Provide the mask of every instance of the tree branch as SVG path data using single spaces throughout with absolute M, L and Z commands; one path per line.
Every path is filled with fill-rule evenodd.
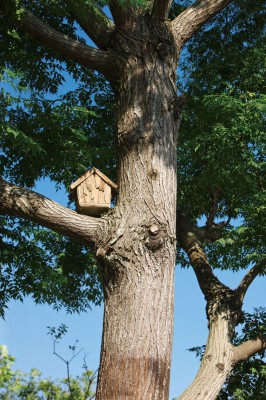
M 156 17 L 160 20 L 165 21 L 168 17 L 169 11 L 173 0 L 154 0 L 152 12 L 152 15 Z
M 229 4 L 233 0 L 197 0 L 195 3 L 180 14 L 174 19 L 172 23 L 173 32 L 178 48 L 182 47 L 185 42 L 202 26 L 206 23 L 219 12 Z
M 242 305 L 245 295 L 249 287 L 254 280 L 266 266 L 266 259 L 262 259 L 252 268 L 249 271 L 244 277 L 237 288 L 235 293 L 234 298 L 237 304 L 241 304 Z
M 195 227 L 189 222 L 181 211 L 177 211 L 177 236 L 180 243 L 183 249 L 184 249 L 188 256 L 197 278 L 200 287 L 207 301 L 211 300 L 215 295 L 222 291 L 226 291 L 231 290 L 222 284 L 219 280 L 214 274 L 212 269 L 207 259 L 207 257 L 197 236 L 195 232 Z
M 214 223 L 215 216 L 217 212 L 218 207 L 219 197 L 221 192 L 221 188 L 218 188 L 218 189 L 210 194 L 211 198 L 211 206 L 209 216 L 208 215 L 206 226 L 208 227 L 213 225 Z
M 262 337 L 256 339 L 252 339 L 245 342 L 238 346 L 233 348 L 234 354 L 235 363 L 246 360 L 247 359 L 251 356 L 261 351 L 266 349 L 266 336 L 262 336 Z
M 15 22 L 19 29 L 36 39 L 42 44 L 52 50 L 68 58 L 77 62 L 82 65 L 96 70 L 104 75 L 108 80 L 112 80 L 114 74 L 116 69 L 111 67 L 111 58 L 109 52 L 96 49 L 80 42 L 52 28 L 24 8 L 20 8 L 19 11 L 18 16 L 15 15 L 15 6 L 11 6 L 6 0 L 0 0 L 0 9 L 6 17 L 11 17 L 12 21 Z
M 13 185 L 0 178 L 0 214 L 5 214 L 23 218 L 35 222 L 56 232 L 64 235 L 80 243 L 85 244 L 93 242 L 97 243 L 104 231 L 105 227 L 105 220 L 100 218 L 94 218 L 79 214 L 33 191 Z
M 114 19 L 114 21 L 117 27 L 121 27 L 127 23 L 130 23 L 132 15 L 132 4 L 131 2 L 127 0 L 123 2 L 123 5 L 120 4 L 122 3 L 118 0 L 109 0 L 109 5 L 111 13 Z
M 185 216 L 182 212 L 181 210 L 177 210 L 177 216 L 178 214 L 177 222 L 177 232 L 180 228 L 178 224 L 180 224 L 180 218 L 186 220 L 186 225 L 189 225 L 189 230 L 193 233 L 195 234 L 198 239 L 198 240 L 202 241 L 206 240 L 210 242 L 214 242 L 220 239 L 221 239 L 222 235 L 223 228 L 227 225 L 227 221 L 226 223 L 223 222 L 218 224 L 214 223 L 211 226 L 210 224 L 200 227 L 198 227 L 188 221 Z M 182 224 L 184 223 L 183 221 Z
M 84 0 L 65 0 L 66 5 L 70 12 L 84 31 L 93 41 L 98 47 L 104 50 L 108 49 L 110 40 L 115 29 L 113 22 L 109 19 L 99 6 L 91 0 L 90 2 L 85 4 Z

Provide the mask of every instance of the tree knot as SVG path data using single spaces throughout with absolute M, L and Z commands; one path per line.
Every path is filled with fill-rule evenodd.
M 101 259 L 105 258 L 106 254 L 106 249 L 105 249 L 101 247 L 99 247 L 96 252 L 96 257 L 97 257 Z
M 225 367 L 224 368 L 224 364 L 220 363 L 216 364 L 216 367 L 219 373 L 222 373 L 223 372 Z
M 145 240 L 146 248 L 147 246 L 150 250 L 155 251 L 161 248 L 164 242 L 165 234 L 165 230 L 157 225 L 155 224 L 151 224 L 153 225 L 148 226 L 146 231 Z

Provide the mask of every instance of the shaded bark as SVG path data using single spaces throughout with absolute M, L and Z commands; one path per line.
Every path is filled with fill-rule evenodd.
M 234 301 L 238 304 L 242 304 L 246 293 L 249 287 L 257 276 L 261 273 L 263 273 L 265 269 L 266 265 L 266 260 L 265 258 L 261 260 L 256 264 L 256 265 L 252 267 L 244 277 L 240 283 L 235 293 L 234 297 Z
M 191 265 L 192 266 L 203 294 L 207 302 L 217 302 L 217 306 L 220 302 L 222 300 L 216 297 L 219 296 L 223 293 L 226 295 L 230 296 L 234 293 L 229 288 L 220 282 L 218 278 L 214 274 L 212 268 L 209 262 L 199 237 L 205 239 L 208 235 L 209 230 L 208 227 L 204 228 L 196 228 L 185 216 L 181 211 L 178 211 L 177 216 L 177 236 L 181 246 L 187 254 Z
M 112 39 L 115 28 L 113 23 L 105 14 L 100 7 L 91 0 L 89 3 L 84 4 L 83 0 L 76 1 L 70 0 L 66 0 L 67 6 L 70 12 L 79 24 L 81 27 L 99 48 L 105 50 L 109 48 L 109 44 Z
M 171 5 L 173 2 L 173 0 L 154 0 L 153 2 L 152 15 L 156 17 L 158 20 L 165 21 L 168 17 L 169 12 Z
M 117 28 L 125 27 L 128 23 L 130 24 L 134 18 L 134 14 L 136 14 L 136 8 L 133 12 L 133 8 L 131 3 L 130 0 L 125 0 L 123 3 L 118 0 L 110 0 L 109 3 L 110 10 Z

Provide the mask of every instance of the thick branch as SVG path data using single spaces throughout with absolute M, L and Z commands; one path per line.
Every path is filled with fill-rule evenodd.
M 169 11 L 173 0 L 154 0 L 152 14 L 160 20 L 165 21 L 168 17 Z
M 195 228 L 186 218 L 181 212 L 177 212 L 177 231 L 178 239 L 182 247 L 188 255 L 190 262 L 198 279 L 199 285 L 206 299 L 209 300 L 221 290 L 230 290 L 226 286 L 222 284 L 214 274 L 212 269 L 207 259 L 207 257 L 195 232 Z
M 91 0 L 90 2 L 85 4 L 84 0 L 65 0 L 65 1 L 70 12 L 85 32 L 93 41 L 98 47 L 104 50 L 109 47 L 109 43 L 112 37 L 115 27 L 111 20 L 107 17 L 100 7 Z
M 234 297 L 237 304 L 242 304 L 243 301 L 246 293 L 249 287 L 255 278 L 261 273 L 263 268 L 265 268 L 266 264 L 266 259 L 263 259 L 260 261 L 252 268 L 249 271 L 244 277 L 236 290 Z
M 101 50 L 95 49 L 53 29 L 31 13 L 22 7 L 19 11 L 19 18 L 16 19 L 16 23 L 20 29 L 31 36 L 36 39 L 42 44 L 52 50 L 68 58 L 77 62 L 82 65 L 96 70 L 106 76 L 107 79 L 112 80 L 115 68 L 111 68 L 111 59 L 109 53 Z M 0 0 L 0 10 L 6 15 L 10 15 L 13 20 L 15 19 L 15 6 L 11 14 L 10 12 L 11 7 L 6 0 Z
M 120 4 L 122 3 L 118 0 L 110 0 L 109 3 L 110 10 L 112 15 L 114 19 L 114 21 L 117 27 L 121 27 L 128 23 L 130 23 L 131 18 L 133 15 L 132 3 L 131 2 L 127 0 L 123 2 L 123 5 Z
M 105 220 L 81 215 L 33 191 L 13 185 L 0 178 L 0 213 L 20 217 L 37 223 L 51 229 L 72 239 L 80 243 L 85 244 L 98 241 L 104 229 L 105 224 Z
M 261 351 L 266 349 L 266 337 L 264 336 L 253 340 L 252 339 L 247 341 L 236 347 L 234 347 L 234 359 L 235 363 L 246 360 L 251 356 Z
M 191 6 L 179 15 L 175 19 L 172 23 L 173 31 L 174 36 L 178 47 L 182 47 L 183 44 L 202 26 L 206 23 L 213 17 L 230 3 L 233 1 L 231 0 L 198 0 Z

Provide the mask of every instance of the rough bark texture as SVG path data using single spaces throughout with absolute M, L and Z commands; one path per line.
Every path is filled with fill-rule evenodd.
M 176 156 L 176 125 L 178 113 L 175 107 L 176 100 L 175 75 L 177 56 L 174 50 L 171 33 L 166 25 L 151 25 L 149 19 L 138 18 L 130 29 L 119 32 L 116 42 L 116 51 L 120 54 L 122 62 L 119 67 L 122 72 L 120 84 L 116 86 L 117 102 L 117 152 L 119 169 L 118 184 L 120 189 L 118 203 L 110 220 L 110 233 L 101 246 L 102 266 L 102 276 L 105 298 L 104 328 L 97 394 L 97 400 L 127 399 L 142 400 L 148 399 L 157 400 L 168 399 L 169 378 L 171 359 L 173 324 L 173 298 L 175 255 Z
M 192 383 L 180 397 L 179 400 L 190 400 L 194 399 L 201 400 L 212 400 L 216 399 L 226 379 L 229 375 L 234 365 L 234 350 L 230 340 L 232 336 L 231 325 L 231 317 L 230 312 L 222 312 L 210 322 L 210 332 L 204 356 L 198 373 Z
M 207 22 L 229 4 L 233 0 L 197 0 L 192 5 L 179 15 L 177 17 L 173 22 L 173 28 L 174 34 L 178 43 L 183 45 L 199 28 Z

